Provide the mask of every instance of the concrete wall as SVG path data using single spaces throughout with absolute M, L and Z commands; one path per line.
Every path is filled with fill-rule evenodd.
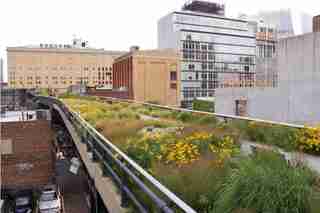
M 217 89 L 216 98 L 216 113 L 235 114 L 235 100 L 240 98 L 248 100 L 248 116 L 271 120 L 298 123 L 320 123 L 320 33 L 311 33 L 286 39 L 280 40 L 278 44 L 277 67 L 279 75 L 279 88 L 253 88 L 243 89 L 237 88 Z

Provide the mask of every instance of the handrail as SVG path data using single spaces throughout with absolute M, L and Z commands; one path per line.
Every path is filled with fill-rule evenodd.
M 58 99 L 54 97 L 38 96 L 36 97 L 54 102 L 52 105 L 55 104 L 59 107 L 63 109 L 64 113 L 68 115 L 69 112 L 72 116 L 80 121 L 88 131 L 88 133 L 92 132 L 93 133 L 104 141 L 105 144 L 102 144 L 97 141 L 99 146 L 103 147 L 107 145 L 111 149 L 130 165 L 130 168 L 132 168 L 140 174 L 160 192 L 168 198 L 173 203 L 185 212 L 190 213 L 195 213 L 197 212 L 179 198 L 172 192 L 146 171 L 139 165 L 117 147 L 113 144 L 101 134 L 86 121 L 81 117 L 79 113 L 73 112 L 62 102 Z M 150 198 L 155 201 L 159 208 L 166 212 L 173 212 L 162 199 L 161 199 L 143 184 L 140 180 L 136 179 L 135 182 L 143 188 L 142 190 L 149 195 Z M 125 170 L 127 174 L 131 177 L 136 178 L 129 170 Z M 108 152 L 108 148 L 106 151 Z M 128 167 L 125 168 L 128 169 Z
M 114 100 L 119 102 L 123 102 L 134 103 L 146 106 L 149 106 L 162 109 L 179 111 L 184 112 L 188 112 L 195 113 L 199 114 L 210 115 L 227 119 L 241 120 L 258 122 L 263 123 L 271 124 L 275 125 L 279 125 L 296 128 L 305 128 L 305 126 L 303 125 L 281 122 L 274 121 L 261 119 L 243 116 L 227 115 L 228 114 L 217 113 L 207 112 L 203 111 L 193 110 L 183 108 L 166 106 L 162 105 L 149 103 L 138 101 L 127 99 L 117 98 L 111 97 L 93 96 L 102 99 L 109 99 Z
M 77 116 L 80 118 L 81 122 L 83 122 L 87 127 L 89 129 L 104 140 L 105 144 L 106 143 L 125 160 L 136 170 L 141 174 L 160 191 L 169 198 L 178 206 L 183 210 L 186 212 L 191 212 L 189 213 L 195 212 L 192 208 L 179 198 L 167 188 L 163 185 L 134 161 L 124 153 L 107 139 L 89 124 L 78 114 Z

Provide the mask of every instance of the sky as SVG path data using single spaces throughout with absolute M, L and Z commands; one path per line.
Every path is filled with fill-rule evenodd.
M 138 45 L 142 49 L 149 49 L 157 47 L 157 22 L 159 18 L 175 10 L 179 10 L 186 0 L 1 0 L 0 7 L 0 55 L 6 64 L 6 47 L 11 46 L 20 46 L 32 44 L 48 43 L 65 44 L 71 43 L 74 34 L 88 41 L 91 47 L 102 48 L 109 50 L 128 50 L 131 45 Z M 320 14 L 320 0 L 314 0 L 247 0 L 210 0 L 216 2 L 221 2 L 226 4 L 226 16 L 237 17 L 239 13 L 254 14 L 260 10 L 274 10 L 282 8 L 286 8 L 297 9 L 313 16 Z M 6 80 L 6 66 L 4 66 L 4 74 Z

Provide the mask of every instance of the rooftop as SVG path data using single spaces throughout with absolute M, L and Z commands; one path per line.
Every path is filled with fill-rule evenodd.
M 1 123 L 6 122 L 10 122 L 27 121 L 32 121 L 37 120 L 36 113 L 36 111 L 7 111 L 3 113 L 1 113 L 0 120 Z
M 21 122 L 26 121 L 45 120 L 50 120 L 50 112 L 47 110 L 21 110 L 19 111 L 5 111 L 0 114 L 0 123 L 11 122 Z
M 212 2 L 206 1 L 192 0 L 187 2 L 186 2 L 182 8 L 182 10 L 183 10 L 206 13 L 211 14 L 223 16 L 225 15 L 225 8 L 224 4 L 220 4 Z

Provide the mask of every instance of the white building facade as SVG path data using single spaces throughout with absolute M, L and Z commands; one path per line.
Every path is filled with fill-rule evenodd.
M 219 15 L 194 11 L 183 10 L 173 12 L 160 19 L 158 23 L 158 48 L 175 48 L 180 52 L 181 58 L 181 107 L 191 107 L 194 99 L 198 97 L 214 97 L 216 88 L 223 87 L 228 87 L 236 84 L 241 87 L 254 87 L 254 82 L 256 39 L 253 27 L 246 21 L 238 19 L 232 19 Z

